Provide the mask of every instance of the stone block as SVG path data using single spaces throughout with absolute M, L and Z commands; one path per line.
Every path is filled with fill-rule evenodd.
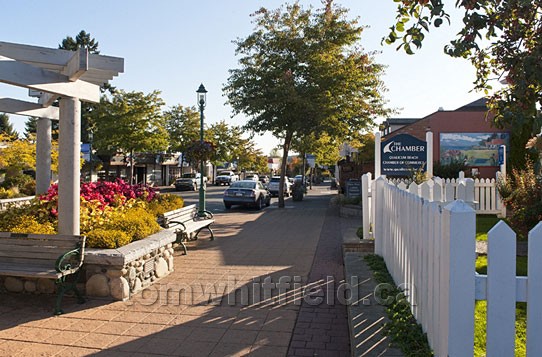
M 102 274 L 95 274 L 87 280 L 86 287 L 86 294 L 90 296 L 99 297 L 106 297 L 110 296 L 109 280 L 106 275 Z
M 118 278 L 114 278 L 109 282 L 110 292 L 112 297 L 117 300 L 121 300 L 123 301 L 129 298 L 130 296 L 130 291 L 128 282 L 125 278 L 121 277 L 116 277 Z
M 32 280 L 28 280 L 24 282 L 24 290 L 27 292 L 32 293 L 36 292 L 37 288 L 36 282 Z
M 4 285 L 7 291 L 12 292 L 16 292 L 18 293 L 23 291 L 24 289 L 24 284 L 22 280 L 18 278 L 14 277 L 6 277 L 5 282 L 4 280 Z
M 169 270 L 168 264 L 165 259 L 161 258 L 159 258 L 155 263 L 155 269 L 154 267 L 156 277 L 161 278 L 169 274 Z
M 38 279 L 37 286 L 37 290 L 41 293 L 51 294 L 55 292 L 55 284 L 53 280 L 49 279 Z

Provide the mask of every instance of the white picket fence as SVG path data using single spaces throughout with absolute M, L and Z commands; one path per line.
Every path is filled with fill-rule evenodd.
M 497 179 L 475 179 L 465 178 L 461 171 L 458 179 L 443 179 L 435 177 L 419 185 L 415 184 L 411 180 L 387 178 L 387 181 L 403 189 L 407 189 L 411 192 L 416 193 L 420 196 L 431 201 L 437 201 L 442 203 L 451 202 L 456 199 L 460 199 L 470 204 L 475 210 L 477 214 L 495 214 L 505 218 L 506 214 L 506 209 L 501 200 L 497 188 L 497 181 L 500 173 L 497 174 Z M 372 225 L 373 210 L 371 208 L 371 194 L 373 182 L 371 172 L 362 176 L 362 195 L 364 239 L 370 238 L 370 233 Z
M 412 189 L 406 191 L 381 177 L 372 183 L 373 232 L 375 241 L 375 253 L 382 256 L 397 285 L 405 287 L 413 314 L 422 327 L 436 356 L 472 356 L 474 343 L 474 312 L 475 300 L 487 300 L 487 356 L 513 356 L 515 348 L 515 301 L 535 302 L 527 305 L 527 356 L 542 356 L 542 339 L 537 336 L 542 329 L 542 262 L 538 257 L 542 254 L 542 222 L 529 233 L 528 277 L 515 277 L 516 257 L 515 235 L 503 221 L 499 223 L 488 233 L 488 275 L 475 274 L 475 228 L 476 213 L 471 204 L 458 200 L 448 203 L 434 201 L 421 197 Z

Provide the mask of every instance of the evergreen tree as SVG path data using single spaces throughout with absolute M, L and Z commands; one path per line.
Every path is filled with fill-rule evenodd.
M 24 134 L 26 139 L 30 139 L 32 136 L 36 136 L 37 132 L 37 122 L 38 118 L 34 117 L 28 117 L 25 123 L 25 130 Z
M 4 113 L 0 113 L 0 133 L 4 133 L 6 137 L 12 138 L 12 140 L 16 140 L 18 137 L 18 133 L 14 129 L 12 124 L 10 123 L 8 115 Z
M 88 48 L 89 52 L 95 54 L 99 54 L 98 46 L 99 44 L 93 37 L 92 39 L 90 34 L 83 30 L 82 30 L 76 35 L 75 39 L 69 35 L 64 39 L 62 41 L 58 48 L 66 50 L 75 51 L 80 48 Z

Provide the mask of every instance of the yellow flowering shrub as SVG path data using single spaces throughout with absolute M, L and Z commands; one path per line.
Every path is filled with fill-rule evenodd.
M 81 198 L 80 215 L 80 230 L 82 235 L 88 235 L 88 233 L 95 229 L 103 228 L 107 223 L 109 223 L 114 214 L 115 209 L 110 206 L 101 207 L 100 202 L 95 200 L 87 201 L 83 198 Z
M 91 231 L 87 234 L 87 246 L 90 247 L 97 248 L 112 249 L 120 247 L 127 244 L 131 242 L 131 237 L 125 232 L 121 230 L 115 229 L 110 229 L 98 228 Z
M 121 213 L 117 213 L 113 219 L 108 223 L 108 228 L 113 229 L 121 230 L 127 233 L 131 237 L 133 242 L 144 238 L 159 231 L 160 227 L 157 222 L 155 215 L 142 208 L 137 207 L 125 211 Z
M 54 226 L 51 222 L 46 222 L 42 223 L 37 220 L 35 216 L 25 215 L 19 217 L 18 222 L 10 227 L 9 231 L 14 233 L 41 234 L 55 234 L 56 230 Z
M 181 208 L 184 206 L 184 202 L 183 198 L 177 195 L 171 194 L 159 194 L 155 199 L 148 203 L 148 210 L 152 212 L 156 216 L 157 216 L 166 212 Z

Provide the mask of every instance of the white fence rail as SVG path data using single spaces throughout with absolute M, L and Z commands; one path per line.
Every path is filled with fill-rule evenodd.
M 503 221 L 496 225 L 488 234 L 488 275 L 475 274 L 475 223 L 476 213 L 471 205 L 459 200 L 446 204 L 422 198 L 417 194 L 403 190 L 381 177 L 373 183 L 372 197 L 374 224 L 375 252 L 384 258 L 389 271 L 398 285 L 405 287 L 413 314 L 426 333 L 430 344 L 437 356 L 472 356 L 474 343 L 474 307 L 476 299 L 488 301 L 487 318 L 487 356 L 513 356 L 515 347 L 515 301 L 535 302 L 527 305 L 527 356 L 542 356 L 542 339 L 535 335 L 542 329 L 542 305 L 538 303 L 542 298 L 542 260 L 538 259 L 542 252 L 542 222 L 529 233 L 528 277 L 516 278 L 515 273 L 515 235 Z
M 506 216 L 506 211 L 498 192 L 497 187 L 497 179 L 475 179 L 465 178 L 461 171 L 459 179 L 443 179 L 435 177 L 419 185 L 415 184 L 410 180 L 387 178 L 388 182 L 402 189 L 414 193 L 430 201 L 435 201 L 444 204 L 460 199 L 471 205 L 475 210 L 477 214 L 496 214 L 502 217 Z M 374 182 L 370 173 L 362 175 L 363 230 L 365 239 L 369 239 L 373 224 L 374 211 L 371 207 L 371 199 Z

